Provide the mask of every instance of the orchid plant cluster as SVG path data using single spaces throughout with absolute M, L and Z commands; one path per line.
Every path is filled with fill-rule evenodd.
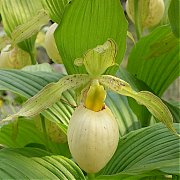
M 82 57 L 75 60 L 74 63 L 78 66 L 85 66 L 88 74 L 77 74 L 65 76 L 55 83 L 51 83 L 46 86 L 34 96 L 28 100 L 18 112 L 4 119 L 1 123 L 5 123 L 14 119 L 20 116 L 30 117 L 38 114 L 52 105 L 61 98 L 61 94 L 68 89 L 75 88 L 80 88 L 81 92 L 79 104 L 72 115 L 69 125 L 67 134 L 70 151 L 74 159 L 83 170 L 89 173 L 95 173 L 101 170 L 108 162 L 116 151 L 119 139 L 119 131 L 116 119 L 111 111 L 105 103 L 106 91 L 110 90 L 116 93 L 133 98 L 140 104 L 144 105 L 154 116 L 165 124 L 172 132 L 176 134 L 176 131 L 172 125 L 172 115 L 161 99 L 150 92 L 146 91 L 142 91 L 138 92 L 134 91 L 128 83 L 114 76 L 108 75 L 103 75 L 108 68 L 115 65 L 115 59 L 117 52 L 117 46 L 114 40 L 108 39 L 105 43 L 87 51 Z

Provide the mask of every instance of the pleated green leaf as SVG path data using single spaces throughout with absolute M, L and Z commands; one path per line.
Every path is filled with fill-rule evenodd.
M 151 117 L 151 113 L 148 111 L 146 107 L 138 104 L 134 99 L 123 96 L 109 91 L 107 95 L 106 102 L 108 106 L 112 111 L 118 122 L 120 133 L 121 136 L 126 134 L 131 131 L 134 130 L 141 128 L 141 126 L 148 126 L 150 123 Z M 144 90 L 150 90 L 147 86 L 146 84 L 139 80 L 131 74 L 127 72 L 124 68 L 120 68 L 116 75 L 117 77 L 121 78 L 130 84 L 133 89 L 137 91 Z M 179 112 L 179 108 L 169 102 L 165 101 L 161 99 L 166 106 L 167 106 L 171 113 L 173 117 L 173 122 L 179 122 L 180 120 Z
M 18 135 L 14 136 L 14 128 L 13 123 L 3 126 L 0 130 L 0 142 L 1 146 L 13 148 L 22 148 L 26 146 L 31 147 L 39 147 L 43 149 L 45 149 L 54 153 L 64 155 L 68 157 L 70 154 L 67 143 L 57 143 L 53 142 L 50 138 L 43 133 L 42 126 L 40 130 L 40 128 L 38 124 L 37 123 L 37 119 L 38 118 L 29 120 L 21 118 L 22 119 L 18 119 L 18 127 L 17 134 Z
M 179 43 L 177 38 L 173 35 L 170 26 L 162 26 L 153 31 L 151 34 L 141 39 L 132 50 L 129 56 L 127 70 L 131 72 L 135 76 L 139 79 L 145 82 L 152 90 L 156 95 L 161 96 L 167 88 L 179 75 L 179 67 L 180 59 L 178 54 L 179 52 Z
M 28 99 L 34 95 L 46 85 L 51 82 L 57 82 L 62 76 L 61 74 L 50 72 L 49 66 L 45 67 L 46 63 L 45 65 L 31 66 L 24 69 L 28 72 L 13 70 L 7 70 L 9 71 L 1 70 L 0 73 L 0 90 L 7 90 L 13 92 L 22 96 Z M 126 97 L 110 92 L 109 91 L 106 99 L 106 103 L 116 117 L 118 121 L 121 135 L 129 132 L 129 131 L 137 129 L 141 127 L 136 117 L 131 110 L 128 104 Z M 71 90 L 67 90 L 69 91 L 64 92 L 61 100 L 56 103 L 51 107 L 43 112 L 41 113 L 51 121 L 58 122 L 62 123 L 66 127 L 61 127 L 66 134 L 66 128 L 69 122 L 70 117 L 74 110 L 73 106 L 76 106 L 77 104 L 75 100 L 75 93 Z M 37 72 L 37 70 L 41 70 L 41 67 L 47 69 L 48 73 L 46 72 Z
M 119 126 L 119 131 L 121 136 L 122 136 L 133 130 L 135 130 L 141 128 L 141 124 L 139 120 L 138 122 L 138 119 L 131 109 L 128 103 L 127 97 L 115 93 L 109 92 L 107 94 L 106 103 L 109 108 L 110 108 L 113 113 L 114 117 L 115 116 Z
M 30 72 L 19 70 L 0 70 L 0 89 L 3 90 L 9 90 L 18 94 L 26 98 L 31 98 L 29 97 L 33 96 L 46 85 L 49 83 L 53 82 L 57 82 L 59 79 L 63 77 L 63 75 L 61 74 L 46 72 Z
M 27 22 L 17 26 L 13 31 L 11 35 L 12 35 L 12 39 L 13 43 L 17 44 L 18 43 L 32 37 L 33 35 L 37 34 L 40 29 L 43 25 L 48 23 L 49 19 L 49 17 L 46 12 L 42 9 L 38 11 L 36 15 L 33 16 L 33 18 L 29 19 Z
M 125 69 L 124 70 L 121 66 L 116 75 L 117 77 L 121 78 L 130 84 L 133 89 L 137 91 L 145 91 L 143 90 L 149 91 L 151 92 L 152 90 L 142 81 L 141 81 L 134 76 Z M 141 123 L 142 126 L 148 126 L 150 123 L 151 114 L 149 112 L 146 107 L 143 106 L 138 104 L 137 103 L 134 99 L 130 98 L 128 98 L 128 102 L 130 107 L 136 115 L 138 119 Z M 171 113 L 173 117 L 173 122 L 178 122 L 180 121 L 179 112 L 179 108 L 173 105 L 173 104 L 162 99 L 161 99 L 166 106 L 167 106 Z M 114 94 L 114 96 L 119 96 L 119 95 Z M 114 98 L 116 99 L 118 97 Z
M 127 178 L 128 179 L 132 179 L 137 176 L 142 175 L 150 176 L 160 174 L 173 174 L 177 175 L 179 174 L 180 140 L 177 136 L 171 134 L 163 125 L 159 123 L 149 127 L 140 129 L 132 132 L 121 138 L 116 152 L 110 161 L 106 166 L 99 174 L 103 175 L 105 176 L 100 176 L 96 179 L 123 179 Z M 174 126 L 179 133 L 180 131 L 179 124 L 174 124 Z
M 180 0 L 171 0 L 171 1 L 168 11 L 168 15 L 172 30 L 176 37 L 179 38 L 180 36 L 180 28 L 179 21 L 178 21 L 180 17 L 179 13 L 180 7 Z
M 0 150 L 0 177 L 3 179 L 53 179 L 51 180 L 60 179 L 76 179 L 85 180 L 85 178 L 82 172 L 78 166 L 71 160 L 65 157 L 57 155 L 52 155 L 46 152 L 39 149 L 27 148 L 24 148 L 20 149 L 4 149 Z
M 121 67 L 120 67 L 116 75 L 118 77 L 124 80 L 129 83 L 134 90 L 139 91 L 143 90 L 150 91 L 152 90 L 142 81 L 141 81 L 134 76 L 125 69 Z M 149 112 L 146 107 L 143 106 L 138 104 L 137 103 L 134 99 L 130 98 L 128 98 L 128 101 L 129 105 L 133 111 L 136 115 L 138 119 L 141 123 L 142 127 L 145 127 L 149 125 L 150 121 L 151 114 Z
M 55 37 L 57 46 L 62 58 L 64 64 L 67 70 L 68 74 L 81 73 L 86 73 L 85 67 L 78 67 L 74 65 L 74 60 L 81 57 L 86 51 L 104 43 L 108 38 L 112 39 L 117 43 L 118 49 L 116 60 L 118 64 L 122 61 L 124 55 L 126 43 L 127 29 L 127 22 L 122 8 L 119 0 L 108 1 L 106 0 L 73 0 L 67 7 L 58 28 L 55 32 Z M 109 75 L 114 72 L 109 71 L 108 71 Z M 114 68 L 109 68 L 113 71 L 114 71 Z
M 57 73 L 43 72 L 34 72 L 32 73 L 24 71 L 16 70 L 0 70 L 0 90 L 7 90 L 13 92 L 22 96 L 26 98 L 27 99 L 33 96 L 45 86 L 49 83 L 53 82 L 57 82 L 59 79 L 63 77 L 62 75 Z M 70 91 L 67 91 L 62 94 L 62 99 L 65 101 L 59 101 L 52 106 L 52 107 L 48 109 L 41 113 L 45 116 L 45 117 L 51 121 L 57 122 L 61 122 L 60 123 L 65 126 L 62 126 L 62 130 L 66 133 L 66 129 L 70 119 L 71 115 L 74 110 L 69 104 L 74 105 L 75 107 L 76 103 L 73 96 L 75 96 L 74 92 L 69 90 Z
M 18 116 L 31 117 L 37 115 L 43 111 L 50 107 L 61 98 L 62 93 L 68 89 L 78 87 L 89 82 L 90 80 L 88 76 L 89 75 L 78 74 L 77 75 L 65 76 L 55 83 L 50 83 L 47 85 L 34 96 L 26 101 L 23 105 L 21 109 L 16 113 L 7 117 L 0 122 L 2 124 L 11 121 L 15 120 Z M 50 98 L 47 100 L 48 96 Z
M 160 98 L 156 96 L 152 93 L 148 91 L 142 91 L 138 92 L 134 91 L 128 83 L 116 77 L 115 77 L 108 75 L 101 75 L 103 76 L 99 77 L 99 82 L 106 87 L 115 92 L 122 95 L 126 96 L 131 97 L 136 100 L 139 104 L 146 106 L 146 107 L 152 114 L 154 116 L 159 120 L 165 124 L 172 132 L 176 134 L 176 132 L 174 128 L 173 127 L 173 118 L 169 110 L 165 104 L 164 104 Z
M 67 5 L 72 1 L 70 0 L 41 0 L 43 5 L 44 9 L 47 10 L 48 13 L 50 17 L 54 22 L 59 23 L 60 23 L 62 17 L 65 9 Z
M 44 140 L 42 134 L 38 132 L 36 127 L 35 126 L 34 121 L 26 121 L 21 119 L 18 124 L 19 128 L 18 127 L 19 134 L 18 132 L 18 137 L 16 138 L 12 136 L 13 134 L 13 124 L 10 124 L 1 128 L 0 133 L 0 144 L 1 144 L 8 147 L 23 147 L 28 144 L 35 143 L 44 144 L 43 142 Z M 29 123 L 26 123 L 27 122 Z
M 1 13 L 3 25 L 4 29 L 7 34 L 11 39 L 13 38 L 11 33 L 20 25 L 25 23 L 35 16 L 38 10 L 42 9 L 42 5 L 40 1 L 38 0 L 31 0 L 33 1 L 25 0 L 2 0 L 1 3 Z M 33 36 L 18 45 L 24 50 L 32 53 L 34 49 L 35 36 Z
M 175 123 L 180 123 L 180 107 L 179 107 L 176 105 L 172 103 L 165 101 L 163 101 L 169 109 L 172 115 L 173 115 L 173 119 Z M 178 104 L 180 103 L 178 102 L 177 102 Z
M 45 84 L 43 84 L 43 80 L 52 77 L 51 80 L 52 82 L 55 81 L 55 76 L 57 80 L 60 75 L 53 73 L 48 73 L 50 74 L 44 73 L 38 74 L 37 72 L 33 74 L 25 73 L 24 72 L 11 70 L 12 71 L 3 71 L 2 75 L 0 79 L 3 79 L 0 84 L 0 88 L 1 90 L 6 89 L 10 91 L 12 91 L 21 95 L 27 98 L 31 97 L 31 96 L 36 93 L 34 91 L 29 95 L 28 96 L 27 89 L 30 92 L 31 89 L 37 89 L 36 91 L 40 90 Z M 125 97 L 117 95 L 114 94 L 109 92 L 107 98 L 107 104 L 111 109 L 116 117 L 117 117 L 119 124 L 121 135 L 130 131 L 131 130 L 139 128 L 140 126 L 137 120 L 137 119 L 133 113 L 129 107 L 128 109 L 128 103 Z M 64 93 L 62 97 L 65 103 L 61 102 L 58 102 L 52 107 L 42 113 L 50 120 L 60 122 L 67 126 L 72 113 L 74 110 L 71 106 L 67 105 L 66 102 L 72 105 L 76 105 L 76 103 L 74 99 L 74 93 L 71 91 L 69 91 Z M 22 88 L 27 86 L 26 82 L 24 82 L 28 80 L 26 78 L 30 78 L 31 76 L 31 81 L 29 81 L 29 84 L 27 88 L 23 88 L 23 90 L 21 90 Z M 41 88 L 40 86 L 39 88 L 40 84 L 34 83 L 38 82 L 42 84 Z M 21 74 L 24 78 L 23 78 L 17 75 Z M 11 84 L 10 85 L 11 78 L 12 80 Z M 3 86 L 3 83 L 7 83 L 5 84 Z M 123 120 L 123 126 L 122 124 L 121 120 L 122 122 Z M 34 82 L 30 82 L 33 80 Z M 39 81 L 41 80 L 42 82 Z M 14 82 L 17 81 L 16 83 Z

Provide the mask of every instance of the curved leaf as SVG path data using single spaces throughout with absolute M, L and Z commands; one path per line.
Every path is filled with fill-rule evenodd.
M 0 177 L 4 179 L 58 179 L 76 179 L 85 180 L 85 178 L 82 172 L 78 166 L 72 161 L 69 159 L 62 156 L 55 155 L 51 155 L 48 153 L 39 149 L 27 148 L 23 148 L 25 149 L 4 149 L 0 150 Z
M 135 76 L 139 79 L 145 82 L 153 91 L 156 95 L 161 96 L 170 84 L 178 77 L 179 73 L 179 66 L 180 59 L 178 54 L 179 52 L 179 43 L 177 38 L 173 35 L 169 26 L 162 26 L 153 31 L 151 34 L 141 39 L 132 50 L 129 56 L 127 70 L 131 72 Z
M 35 126 L 34 121 L 26 121 L 22 119 L 21 118 L 18 122 L 18 137 L 13 137 L 13 124 L 10 124 L 6 126 L 3 126 L 0 130 L 0 144 L 4 145 L 8 147 L 23 147 L 28 144 L 33 143 L 45 144 L 44 143 L 44 141 L 43 134 L 38 132 Z
M 178 107 L 178 106 L 173 104 L 169 102 L 163 101 L 169 109 L 170 111 L 173 116 L 174 122 L 176 123 L 180 123 L 180 107 Z
M 65 76 L 55 83 L 51 83 L 47 85 L 42 89 L 35 95 L 31 98 L 26 101 L 23 105 L 21 109 L 16 113 L 7 117 L 0 122 L 2 124 L 11 121 L 15 120 L 18 116 L 31 117 L 37 115 L 43 111 L 50 107 L 55 103 L 61 98 L 63 92 L 71 88 L 75 88 L 87 83 L 91 80 L 90 79 L 87 74 L 75 74 L 77 75 L 73 75 Z M 47 102 L 47 97 L 51 97 L 48 100 Z
M 122 8 L 119 0 L 108 1 L 106 0 L 73 0 L 66 9 L 60 24 L 55 32 L 55 37 L 57 46 L 62 58 L 64 64 L 68 73 L 68 74 L 81 73 L 86 73 L 85 67 L 76 67 L 74 64 L 74 60 L 81 57 L 86 51 L 95 47 L 98 45 L 102 44 L 110 38 L 114 40 L 117 44 L 119 49 L 117 54 L 116 61 L 118 64 L 122 61 L 125 50 L 127 30 L 127 22 Z
M 63 75 L 57 73 L 43 72 L 32 72 L 32 73 L 24 71 L 16 70 L 0 70 L 0 90 L 8 90 L 15 93 L 20 95 L 28 99 L 34 95 L 50 82 L 57 82 Z M 66 125 L 67 126 L 72 113 L 75 110 L 70 106 L 68 104 L 76 105 L 76 103 L 74 99 L 74 95 L 75 96 L 73 91 L 67 91 L 63 93 L 62 97 L 65 102 L 60 101 L 55 104 L 50 108 L 44 111 L 42 114 L 51 121 L 58 122 L 60 122 L 65 125 L 65 126 L 62 126 L 62 130 L 66 133 Z
M 34 0 L 31 1 L 27 0 L 2 0 L 1 3 L 1 13 L 3 24 L 4 29 L 7 34 L 10 38 L 13 38 L 11 33 L 14 31 L 17 26 L 23 24 L 35 15 L 36 15 L 37 11 L 41 9 L 42 9 L 42 5 L 40 1 Z M 18 44 L 22 49 L 31 53 L 33 53 L 34 49 L 35 36 L 32 36 L 32 37 L 19 44 Z
M 19 70 L 0 70 L 0 89 L 3 90 L 9 90 L 18 94 L 25 97 L 25 98 L 29 98 L 34 95 L 46 85 L 51 82 L 57 82 L 63 75 L 55 73 L 53 73 L 47 72 L 49 73 L 43 72 L 30 72 Z
M 0 78 L 1 82 L 0 85 L 0 89 L 6 89 L 22 95 L 27 98 L 31 97 L 33 95 L 41 89 L 49 82 L 57 81 L 59 77 L 62 77 L 59 74 L 42 72 L 40 73 L 36 72 L 32 73 L 14 70 L 6 71 L 2 70 L 4 71 L 0 71 Z M 108 93 L 106 100 L 107 103 L 117 118 L 120 124 L 119 125 L 121 134 L 127 133 L 128 131 L 139 128 L 139 125 L 136 118 L 133 114 L 130 108 L 128 110 L 128 104 L 126 98 L 127 97 L 120 96 L 116 94 L 110 93 Z M 58 122 L 60 120 L 64 125 L 68 125 L 69 121 L 69 120 L 74 109 L 67 105 L 60 102 L 58 102 L 52 107 L 48 110 L 43 113 L 45 117 L 52 121 L 53 120 Z M 63 100 L 73 105 L 76 105 L 76 103 L 74 99 L 73 100 L 74 94 L 72 91 L 69 91 L 63 94 Z M 48 82 L 43 82 L 46 80 Z M 34 89 L 38 89 L 36 90 L 34 92 Z M 22 88 L 23 86 L 23 90 L 21 90 Z M 2 84 L 5 83 L 6 81 L 6 84 Z M 4 85 L 4 87 L 1 86 Z
M 14 136 L 14 128 L 13 123 L 3 126 L 0 130 L 0 143 L 2 146 L 14 148 L 21 148 L 25 146 L 37 146 L 52 152 L 56 154 L 67 155 L 65 156 L 70 156 L 70 154 L 67 143 L 57 143 L 53 142 L 50 138 L 46 137 L 44 133 L 39 129 L 37 124 L 37 120 L 33 119 L 34 120 L 27 120 L 20 118 L 22 119 L 18 119 L 18 132 L 16 136 Z
M 136 100 L 139 104 L 146 106 L 146 107 L 155 117 L 166 125 L 173 133 L 177 134 L 174 128 L 173 127 L 173 118 L 169 110 L 165 104 L 164 104 L 160 98 L 156 96 L 152 93 L 148 91 L 142 91 L 138 92 L 134 91 L 128 83 L 116 77 L 108 75 L 102 75 L 102 76 L 98 78 L 99 82 L 106 87 L 115 92 L 119 94 L 131 97 Z
M 103 170 L 99 173 L 102 175 L 112 175 L 114 174 L 120 178 L 131 176 L 143 175 L 144 174 L 148 175 L 152 175 L 152 173 L 157 174 L 158 172 L 166 174 L 174 174 L 178 175 L 179 173 L 178 166 L 179 168 L 180 146 L 179 148 L 180 140 L 177 136 L 171 134 L 163 125 L 159 123 L 149 127 L 140 129 L 132 132 L 121 138 L 116 152 L 113 157 Z M 174 124 L 177 131 L 180 133 L 179 124 Z M 99 179 L 108 179 L 108 176 L 99 176 Z M 109 179 L 113 178 L 113 176 L 109 176 Z
M 154 92 L 142 81 L 141 81 L 134 76 L 126 70 L 125 69 L 121 67 L 117 73 L 117 77 L 121 78 L 130 84 L 133 89 L 137 91 L 147 90 L 151 92 Z M 137 104 L 137 102 L 131 98 L 128 98 L 128 102 L 131 108 L 136 115 L 138 119 L 139 120 L 140 120 L 143 127 L 145 127 L 149 125 L 150 123 L 150 119 L 151 115 L 147 109 L 144 106 Z M 170 103 L 165 101 L 162 99 L 161 99 L 163 102 L 169 109 L 173 117 L 174 122 L 178 122 L 180 121 L 179 114 L 179 109 Z
M 171 0 L 170 6 L 168 10 L 168 15 L 172 30 L 176 37 L 179 38 L 180 36 L 180 30 L 179 23 L 178 19 L 180 18 L 179 12 L 180 6 L 180 0 Z
M 121 67 L 120 67 L 118 71 L 117 72 L 117 77 L 121 78 L 130 84 L 133 89 L 137 91 L 144 90 L 151 91 L 151 89 L 142 81 L 141 81 L 135 77 L 125 69 Z M 145 127 L 149 125 L 151 115 L 150 114 L 146 107 L 143 106 L 138 104 L 137 103 L 134 99 L 130 98 L 128 98 L 128 101 L 129 105 L 133 111 L 136 115 L 138 119 L 141 123 L 142 127 Z
M 63 15 L 65 9 L 69 2 L 70 4 L 71 0 L 41 0 L 44 8 L 48 11 L 49 15 L 54 22 L 58 23 L 60 22 Z
M 0 73 L 0 90 L 6 90 L 11 91 L 24 97 L 27 99 L 36 94 L 40 90 L 47 84 L 51 82 L 56 82 L 63 76 L 56 73 L 50 72 L 51 70 L 49 66 L 45 66 L 49 72 L 37 72 L 41 66 L 35 66 L 25 68 L 27 72 L 14 70 L 7 70 L 9 71 L 1 70 Z M 130 131 L 136 129 L 140 128 L 140 124 L 128 105 L 127 98 L 123 96 L 109 92 L 108 92 L 106 100 L 107 105 L 109 106 L 119 122 L 119 126 L 121 135 Z M 72 113 L 75 109 L 68 105 L 76 106 L 75 95 L 73 91 L 68 91 L 62 94 L 62 102 L 58 102 L 50 108 L 42 113 L 47 118 L 52 121 L 60 122 L 67 126 Z M 42 67 L 44 67 L 45 63 Z
M 171 1 L 169 0 L 164 0 L 165 9 L 164 10 L 164 14 L 161 20 L 159 25 L 165 25 L 169 24 L 168 11 Z M 156 27 L 155 26 L 155 28 L 156 28 Z
M 119 126 L 120 135 L 122 136 L 133 130 L 135 130 L 141 128 L 141 125 L 136 116 L 132 111 L 128 104 L 127 97 L 117 94 L 110 92 L 107 93 L 106 103 L 109 108 L 110 108 L 113 113 L 114 117 L 115 116 Z
M 11 35 L 12 37 L 13 43 L 17 44 L 18 43 L 32 37 L 33 35 L 37 34 L 40 29 L 43 25 L 48 23 L 49 19 L 49 17 L 46 12 L 42 9 L 43 10 L 39 10 L 36 15 L 32 16 L 34 17 L 30 19 L 26 22 L 22 24 L 17 26 L 13 31 Z

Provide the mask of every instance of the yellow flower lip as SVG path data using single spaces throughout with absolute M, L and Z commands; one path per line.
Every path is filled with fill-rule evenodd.
M 101 109 L 97 110 L 92 109 L 88 108 L 84 105 L 82 106 L 85 108 L 93 112 L 97 113 L 97 112 L 105 110 L 107 106 L 106 105 L 105 103 L 104 103 Z
M 104 107 L 105 106 L 104 101 L 106 97 L 106 91 L 105 91 L 103 86 L 99 84 L 100 83 L 96 80 L 94 80 L 87 93 L 84 105 L 86 108 L 96 112 L 101 111 Z

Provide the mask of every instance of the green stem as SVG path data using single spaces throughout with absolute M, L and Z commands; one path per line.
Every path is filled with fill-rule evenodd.
M 45 141 L 46 147 L 48 151 L 50 151 L 49 147 L 49 143 L 47 142 L 49 142 L 49 138 L 47 133 L 45 120 L 44 116 L 40 114 L 42 127 Z
M 141 37 L 141 27 L 139 13 L 139 9 L 138 2 L 140 1 L 134 0 L 134 12 L 135 22 L 135 26 L 137 38 L 139 40 Z
M 88 180 L 94 180 L 95 178 L 95 174 L 88 173 L 87 176 L 88 176 Z
M 32 65 L 35 65 L 36 63 L 35 53 L 34 52 L 30 52 L 30 54 Z

